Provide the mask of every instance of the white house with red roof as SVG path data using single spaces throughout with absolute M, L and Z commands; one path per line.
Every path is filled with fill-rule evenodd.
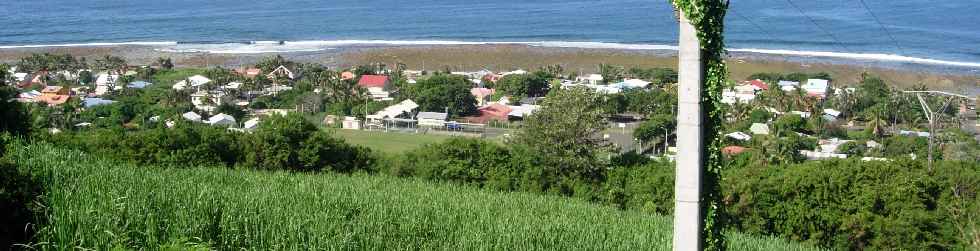
M 363 88 L 368 90 L 369 95 L 375 100 L 385 100 L 390 99 L 388 90 L 389 92 L 391 85 L 388 76 L 380 75 L 362 75 L 357 85 Z

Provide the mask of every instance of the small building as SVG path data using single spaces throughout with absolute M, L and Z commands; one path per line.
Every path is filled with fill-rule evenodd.
M 293 72 L 284 66 L 280 65 L 275 69 L 268 74 L 266 76 L 270 79 L 274 79 L 282 77 L 285 77 L 289 79 L 295 79 L 295 76 Z
M 801 87 L 808 95 L 820 98 L 825 98 L 826 94 L 829 89 L 829 80 L 819 79 L 808 79 L 806 84 Z
M 145 88 L 150 85 L 152 85 L 152 83 L 144 81 L 133 81 L 135 82 L 130 82 L 126 87 L 128 88 L 141 89 Z
M 222 87 L 222 88 L 227 89 L 239 89 L 244 84 L 240 82 L 231 82 L 223 86 Z
M 725 135 L 726 137 L 742 141 L 747 141 L 751 139 L 751 135 L 741 132 L 734 132 Z
M 116 74 L 100 73 L 97 77 L 95 82 L 96 86 L 114 86 L 118 80 L 120 76 Z
M 416 117 L 419 126 L 434 127 L 441 127 L 445 124 L 447 117 L 448 113 L 428 112 L 419 112 Z
M 794 91 L 798 88 L 800 83 L 796 81 L 790 81 L 782 80 L 777 83 L 780 87 L 780 89 L 786 92 Z
M 182 90 L 188 87 L 199 87 L 206 84 L 212 82 L 209 78 L 199 75 L 195 75 L 190 77 L 185 80 L 180 81 L 173 85 L 172 88 L 178 90 Z
M 261 74 L 262 70 L 258 68 L 248 68 L 246 69 L 236 69 L 235 72 L 246 77 L 252 78 L 256 77 Z
M 769 135 L 770 133 L 769 127 L 766 124 L 762 123 L 753 123 L 750 128 L 750 131 L 755 135 Z
M 509 118 L 509 114 L 513 111 L 509 106 L 496 103 L 492 103 L 492 104 L 478 108 L 479 116 L 464 117 L 463 120 L 473 123 L 485 124 L 491 121 L 499 121 L 506 122 Z
M 769 89 L 769 88 L 768 84 L 763 81 L 759 79 L 755 79 L 747 82 L 747 84 L 752 86 L 756 88 L 758 90 L 764 91 Z
M 522 120 L 528 116 L 532 114 L 541 107 L 538 105 L 523 104 L 519 106 L 507 106 L 512 110 L 507 114 L 509 119 Z
M 623 89 L 645 88 L 649 86 L 652 82 L 642 80 L 640 79 L 627 79 L 622 82 L 617 84 L 618 85 Z
M 41 90 L 41 95 L 39 96 L 37 101 L 46 103 L 50 106 L 54 106 L 62 104 L 66 102 L 71 97 L 69 89 L 58 86 L 48 86 Z
M 213 126 L 234 126 L 237 124 L 236 119 L 232 116 L 227 114 L 221 113 L 218 114 L 213 116 L 208 119 L 206 123 Z
M 722 153 L 729 156 L 741 154 L 749 149 L 741 146 L 727 146 L 723 148 L 722 149 Z
M 212 92 L 208 92 L 202 90 L 190 95 L 192 104 L 198 109 L 210 112 L 216 107 L 231 101 L 231 98 L 223 92 L 218 91 Z
M 363 127 L 362 126 L 361 120 L 360 120 L 355 117 L 350 116 L 346 116 L 342 122 L 342 128 L 344 129 L 359 130 Z
M 252 118 L 244 122 L 242 130 L 243 129 L 247 131 L 251 131 L 257 128 L 259 124 L 260 120 L 260 119 L 256 117 L 257 118 Z
M 191 111 L 192 112 L 188 112 L 181 115 L 184 119 L 195 122 L 200 122 L 202 118 L 203 117 L 199 114 L 195 112 Z
M 821 152 L 806 150 L 800 150 L 800 154 L 804 156 L 809 160 L 820 160 L 836 158 L 844 159 L 847 158 L 847 154 L 841 154 Z
M 115 103 L 115 101 L 103 99 L 101 98 L 86 98 L 82 101 L 84 108 L 89 108 L 102 105 L 109 105 Z
M 383 100 L 389 98 L 389 91 L 391 87 L 391 84 L 388 76 L 380 75 L 362 75 L 357 85 L 363 88 L 368 90 L 369 95 L 375 100 Z
M 603 82 L 604 78 L 599 74 L 591 74 L 584 76 L 580 76 L 576 78 L 576 82 L 585 83 L 595 85 L 600 84 Z

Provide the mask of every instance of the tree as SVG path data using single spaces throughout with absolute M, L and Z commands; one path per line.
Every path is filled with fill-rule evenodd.
M 676 129 L 676 116 L 669 114 L 657 114 L 652 116 L 646 121 L 640 124 L 634 131 L 634 136 L 642 142 L 647 143 L 653 142 L 656 138 L 658 144 L 666 141 L 667 135 L 672 134 Z
M 419 81 L 413 86 L 409 88 L 408 96 L 420 106 L 420 111 L 441 111 L 448 110 L 449 115 L 455 117 L 464 116 L 476 113 L 476 99 L 470 92 L 471 83 L 464 77 L 459 75 L 438 74 L 433 76 Z
M 11 87 L 4 86 L 0 86 L 0 132 L 5 132 L 17 135 L 25 135 L 29 133 L 31 127 L 30 120 L 30 115 L 22 103 L 16 101 L 15 99 L 18 94 L 17 90 Z
M 603 78 L 603 83 L 615 83 L 622 80 L 624 76 L 625 72 L 624 68 L 622 66 L 603 64 L 599 64 L 599 71 Z
M 595 181 L 605 165 L 599 155 L 610 149 L 610 144 L 601 137 L 602 132 L 607 126 L 605 119 L 606 113 L 601 109 L 602 103 L 596 94 L 585 88 L 574 88 L 572 89 L 555 91 L 545 100 L 541 108 L 532 115 L 525 119 L 523 128 L 515 134 L 514 143 L 530 151 L 534 156 L 538 156 L 543 163 L 541 167 L 545 173 L 554 175 L 557 180 L 578 180 Z M 572 188 L 565 182 L 558 182 L 560 187 L 552 188 L 566 194 L 570 193 Z
M 174 68 L 174 64 L 171 58 L 165 58 L 161 57 L 156 60 L 156 63 L 161 69 L 166 70 L 171 70 Z
M 538 97 L 547 94 L 549 89 L 549 81 L 554 76 L 547 72 L 542 71 L 538 71 L 531 74 L 513 74 L 505 76 L 502 78 L 494 85 L 497 90 L 511 96 L 517 97 L 519 99 L 525 97 Z
M 799 132 L 806 128 L 807 123 L 800 115 L 794 114 L 786 114 L 779 117 L 773 124 L 775 135 L 779 136 L 779 137 L 791 135 L 795 135 L 795 132 Z
M 107 55 L 102 58 L 96 60 L 94 68 L 99 71 L 106 71 L 112 73 L 120 74 L 124 72 L 127 66 L 126 60 L 117 56 L 113 56 Z

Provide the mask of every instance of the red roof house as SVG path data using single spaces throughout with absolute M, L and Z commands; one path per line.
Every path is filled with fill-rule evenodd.
M 758 88 L 762 90 L 768 90 L 769 87 L 768 86 L 765 82 L 759 79 L 757 79 L 749 81 L 749 84 Z
M 508 121 L 508 115 L 513 109 L 508 106 L 496 103 L 495 103 L 482 107 L 478 108 L 479 115 L 477 116 L 466 117 L 462 119 L 471 123 L 475 123 L 484 124 L 488 122 L 493 120 L 502 121 Z
M 733 155 L 737 155 L 744 152 L 748 150 L 749 149 L 744 147 L 738 146 L 728 146 L 723 148 L 722 149 L 722 153 L 725 155 L 729 155 L 729 156 Z
M 380 88 L 387 89 L 389 85 L 389 80 L 387 76 L 381 75 L 362 75 L 357 85 L 366 88 Z

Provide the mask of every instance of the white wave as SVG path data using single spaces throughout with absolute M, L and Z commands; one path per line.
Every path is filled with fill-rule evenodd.
M 153 46 L 164 46 L 175 45 L 179 42 L 118 42 L 116 43 L 102 42 L 100 43 L 86 43 L 64 44 L 55 44 L 33 45 L 20 45 L 0 46 L 0 49 L 7 49 L 30 48 L 37 48 L 60 47 L 96 47 L 117 46 L 130 45 Z
M 325 46 L 313 45 L 289 45 L 281 44 L 277 41 L 257 41 L 246 44 L 242 43 L 206 44 L 179 44 L 163 48 L 156 49 L 157 51 L 177 53 L 202 53 L 225 54 L 252 54 L 275 53 L 315 52 L 329 50 L 334 48 Z
M 819 57 L 840 58 L 864 60 L 879 61 L 887 61 L 925 64 L 944 65 L 980 68 L 980 63 L 970 62 L 950 61 L 934 59 L 911 57 L 891 54 L 869 53 L 848 53 L 836 52 L 814 51 L 799 51 L 787 50 L 759 49 L 750 48 L 748 49 L 728 49 L 729 51 L 738 52 L 744 52 L 766 54 L 786 55 L 795 56 L 808 56 Z

